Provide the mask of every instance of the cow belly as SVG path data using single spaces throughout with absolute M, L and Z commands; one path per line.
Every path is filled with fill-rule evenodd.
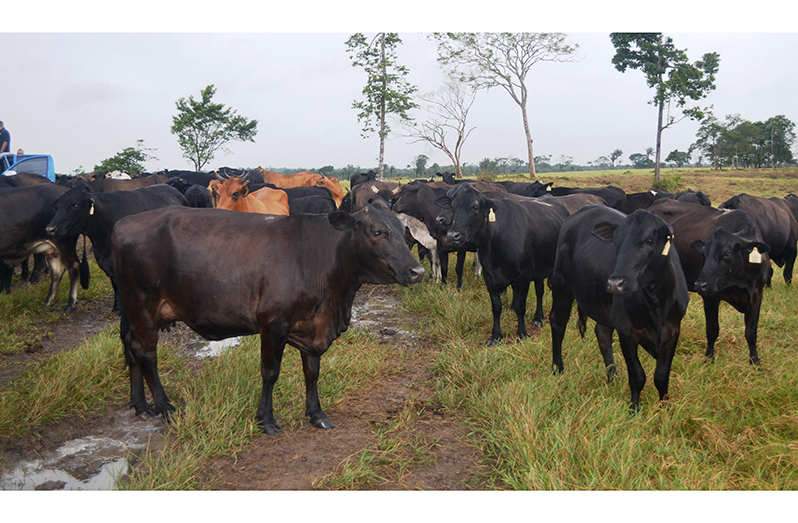
M 32 254 L 49 254 L 58 251 L 57 247 L 49 240 L 37 240 L 39 241 L 29 242 L 18 248 L 4 252 L 1 259 L 14 265 L 18 264 Z

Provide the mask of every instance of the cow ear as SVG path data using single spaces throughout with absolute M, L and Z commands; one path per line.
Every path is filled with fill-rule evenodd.
M 451 209 L 452 205 L 452 199 L 448 196 L 441 196 L 435 200 L 435 204 L 439 207 L 445 209 Z
M 608 222 L 601 222 L 594 226 L 591 232 L 595 237 L 603 241 L 607 241 L 608 242 L 613 241 L 614 233 L 617 228 L 617 224 L 613 224 Z
M 335 211 L 328 213 L 328 219 L 330 223 L 335 229 L 339 230 L 343 230 L 351 228 L 354 226 L 354 219 L 351 214 L 344 211 Z
M 706 241 L 699 239 L 697 239 L 690 244 L 691 249 L 701 254 L 703 254 L 704 249 L 706 245 Z
M 743 248 L 748 252 L 752 252 L 755 247 L 760 254 L 768 253 L 769 249 L 769 245 L 763 243 L 754 241 L 755 242 L 748 242 L 743 244 Z

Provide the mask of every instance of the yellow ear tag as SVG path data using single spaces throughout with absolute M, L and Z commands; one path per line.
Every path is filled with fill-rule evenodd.
M 490 209 L 488 217 L 488 221 L 490 222 L 494 222 L 496 221 L 496 217 L 493 209 Z
M 669 253 L 671 246 L 671 241 L 669 237 L 663 249 L 661 254 L 666 257 Z
M 547 192 L 551 192 L 551 190 L 552 190 L 550 185 L 548 186 L 547 186 L 546 190 Z
M 92 203 L 90 209 L 89 215 L 93 215 L 94 213 L 94 203 Z
M 754 247 L 752 251 L 749 255 L 749 263 L 754 263 L 758 264 L 762 263 L 762 256 L 758 251 L 756 247 Z

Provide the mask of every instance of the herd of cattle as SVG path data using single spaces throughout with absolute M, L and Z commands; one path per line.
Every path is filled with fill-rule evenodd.
M 501 294 L 511 286 L 518 338 L 528 337 L 525 316 L 529 286 L 534 281 L 536 298 L 532 326 L 543 327 L 543 296 L 547 279 L 552 294 L 551 327 L 553 372 L 563 372 L 562 341 L 575 301 L 580 333 L 584 334 L 587 317 L 595 320 L 595 333 L 610 379 L 616 378 L 611 335 L 616 330 L 628 371 L 632 410 L 637 410 L 646 378 L 638 357 L 639 345 L 656 359 L 654 381 L 661 400 L 667 397 L 670 370 L 691 290 L 702 297 L 706 322 L 707 356 L 712 358 L 719 331 L 719 301 L 726 301 L 744 315 L 750 362 L 758 365 L 757 329 L 764 288 L 772 278 L 771 260 L 783 267 L 784 280 L 790 284 L 798 240 L 798 196 L 765 199 L 741 193 L 715 208 L 703 193 L 690 191 L 675 194 L 653 191 L 629 194 L 616 187 L 566 188 L 550 184 L 457 180 L 445 173 L 442 181 L 415 181 L 404 185 L 375 180 L 372 173 L 355 175 L 346 194 L 337 179 L 310 172 L 284 175 L 259 168 L 245 171 L 224 168 L 210 173 L 167 171 L 128 180 L 72 180 L 63 185 L 22 173 L 0 179 L 0 289 L 9 290 L 14 267 L 35 255 L 31 279 L 38 277 L 46 259 L 52 281 L 45 305 L 51 305 L 64 271 L 71 277 L 67 312 L 75 309 L 78 283 L 88 288 L 85 237 L 90 241 L 98 264 L 114 287 L 114 311 L 121 315 L 120 332 L 130 373 L 131 403 L 137 413 L 169 415 L 174 410 L 161 384 L 157 368 L 158 330 L 180 320 L 209 340 L 260 333 L 263 389 L 257 413 L 260 427 L 270 435 L 282 430 L 273 415 L 272 396 L 286 343 L 300 349 L 306 384 L 306 414 L 317 428 L 333 427 L 318 401 L 319 358 L 349 325 L 354 295 L 363 283 L 407 285 L 421 281 L 425 271 L 409 249 L 417 243 L 420 259 L 429 256 L 433 279 L 447 283 L 448 253 L 456 253 L 457 286 L 461 288 L 466 252 L 474 252 L 489 295 L 494 322 L 487 344 L 501 341 Z M 77 257 L 79 236 L 84 235 L 83 260 Z M 154 406 L 146 402 L 144 380 L 151 391 Z

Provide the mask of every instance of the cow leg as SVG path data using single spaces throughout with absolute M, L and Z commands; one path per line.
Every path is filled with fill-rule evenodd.
M 134 408 L 136 415 L 146 414 L 153 417 L 155 414 L 149 406 L 146 401 L 144 389 L 144 382 L 142 370 L 137 359 L 136 354 L 143 351 L 140 343 L 133 336 L 127 316 L 123 311 L 121 316 L 120 325 L 120 337 L 123 341 L 125 361 L 129 369 L 130 385 L 130 401 L 129 405 Z
M 544 278 L 534 280 L 535 285 L 536 303 L 536 309 L 533 317 L 532 326 L 538 328 L 543 328 L 543 305 L 544 283 Z
M 463 278 L 464 264 L 467 251 L 464 249 L 460 249 L 462 250 L 457 251 L 456 271 L 457 279 L 457 289 L 462 289 L 463 282 Z
M 34 254 L 34 263 L 28 279 L 28 283 L 34 284 L 39 282 L 41 278 L 41 274 L 45 271 L 46 265 L 45 254 Z
M 29 259 L 27 258 L 26 258 L 20 263 L 21 269 L 20 279 L 23 281 L 29 280 L 28 279 L 30 275 L 29 263 Z
M 615 365 L 612 347 L 613 340 L 612 339 L 613 328 L 596 323 L 594 331 L 605 366 L 607 375 L 607 381 L 609 382 L 618 380 L 618 375 L 616 365 Z
M 479 256 L 477 252 L 475 252 L 474 255 L 474 260 L 475 278 L 477 278 L 481 277 L 482 273 L 482 266 L 480 262 L 479 261 Z
M 113 288 L 114 294 L 114 301 L 112 309 L 112 313 L 119 315 L 122 307 L 121 302 L 121 297 L 119 293 L 117 283 L 115 278 L 111 278 L 111 283 Z
M 757 343 L 758 323 L 762 299 L 762 290 L 756 289 L 753 294 L 752 299 L 752 306 L 744 313 L 745 327 L 745 336 L 749 349 L 749 360 L 752 365 L 759 365 L 760 362 L 757 351 Z
M 785 264 L 783 272 L 783 276 L 785 281 L 788 285 L 791 284 L 792 275 L 795 262 L 798 251 L 795 250 L 796 245 L 793 243 L 788 247 L 792 250 L 785 252 Z
M 447 284 L 448 268 L 448 252 L 441 249 L 439 244 L 438 253 L 439 251 L 440 275 L 441 275 L 440 280 L 441 284 L 445 285 Z
M 301 354 L 305 379 L 306 391 L 306 411 L 305 415 L 310 417 L 310 421 L 313 426 L 322 429 L 330 429 L 335 427 L 322 410 L 318 395 L 318 381 L 320 365 L 320 357 L 316 356 L 310 356 L 303 353 Z
M 80 280 L 80 263 L 75 248 L 78 236 L 71 240 L 65 240 L 71 243 L 64 246 L 64 254 L 61 255 L 63 262 L 68 272 L 70 280 L 70 286 L 68 303 L 63 312 L 74 312 L 77 301 L 77 293 Z
M 441 264 L 440 259 L 437 248 L 429 249 L 430 255 L 431 278 L 437 283 L 441 283 Z
M 491 306 L 493 321 L 493 326 L 490 338 L 486 341 L 488 346 L 494 346 L 502 339 L 501 324 L 501 318 L 502 306 L 501 295 L 507 287 L 494 285 L 486 272 L 484 278 L 491 302 Z
M 526 280 L 520 280 L 512 285 L 513 292 L 512 307 L 516 314 L 518 323 L 517 328 L 517 338 L 520 339 L 528 338 L 529 336 L 525 323 L 526 301 L 530 282 Z
M 51 283 L 49 291 L 45 301 L 44 305 L 48 307 L 52 305 L 59 285 L 66 267 L 62 261 L 60 254 L 56 251 L 48 255 L 48 264 L 50 268 Z
M 656 363 L 654 375 L 654 382 L 659 394 L 660 401 L 667 401 L 668 397 L 668 392 L 669 380 L 672 363 L 679 337 L 680 330 L 677 326 L 675 334 L 672 339 L 665 343 L 659 348 L 660 350 Z
M 718 319 L 720 298 L 712 296 L 702 297 L 705 317 L 707 342 L 706 357 L 714 360 L 714 346 L 719 334 L 719 321 Z
M 562 350 L 562 343 L 567 325 L 570 318 L 574 298 L 570 289 L 563 288 L 563 289 L 552 290 L 552 307 L 549 316 L 552 340 L 552 370 L 553 374 L 557 374 L 562 373 L 563 369 Z
M 623 336 L 619 333 L 620 343 L 623 355 L 626 362 L 629 383 L 631 391 L 631 396 L 630 411 L 634 413 L 639 411 L 640 395 L 646 381 L 645 373 L 639 360 L 637 346 L 632 340 L 627 337 Z
M 273 416 L 273 390 L 280 373 L 283 354 L 286 342 L 287 335 L 285 326 L 276 326 L 270 325 L 268 330 L 261 328 L 261 371 L 263 386 L 257 414 L 258 424 L 266 434 L 273 435 L 280 433 L 282 429 Z
M 1 261 L 0 262 L 0 292 L 10 293 L 11 288 L 11 284 L 14 272 L 14 268 Z

